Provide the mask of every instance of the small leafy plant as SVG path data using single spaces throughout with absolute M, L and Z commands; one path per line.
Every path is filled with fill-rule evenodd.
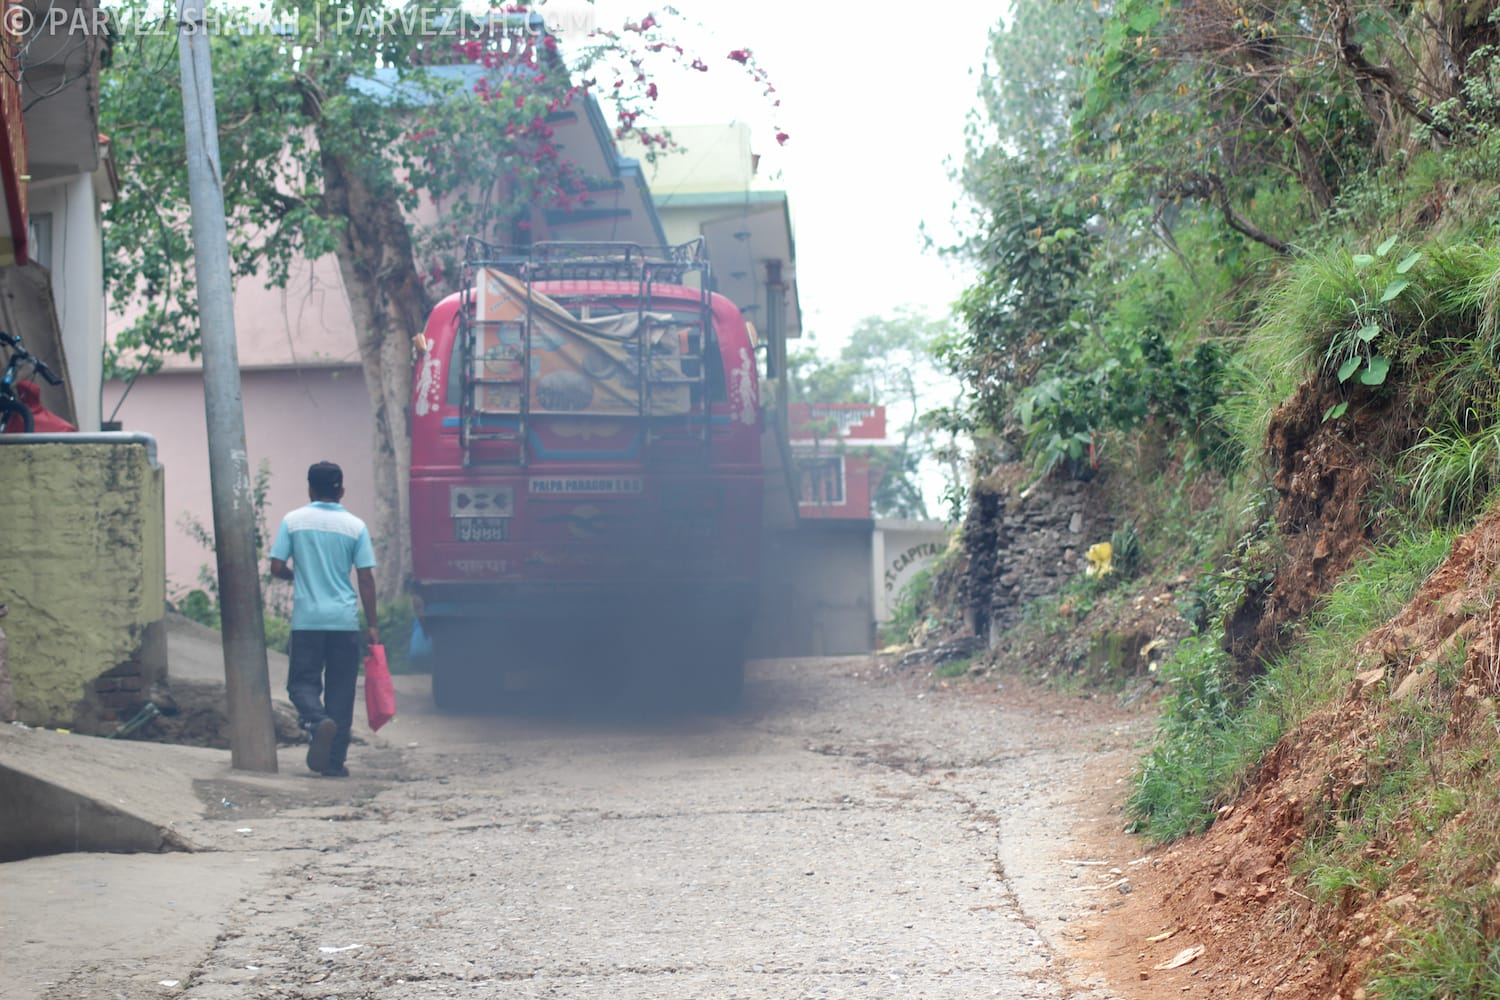
M 291 595 L 289 586 L 271 575 L 267 555 L 269 534 L 268 525 L 271 472 L 269 462 L 263 459 L 259 464 L 252 484 L 252 502 L 255 548 L 264 604 L 263 621 L 267 647 L 278 652 L 287 653 L 290 638 Z M 221 603 L 216 576 L 206 564 L 199 571 L 199 588 L 187 592 L 179 602 L 179 613 L 199 623 L 216 629 L 221 627 Z M 216 551 L 213 531 L 192 515 L 184 513 L 179 520 L 179 527 L 208 551 Z
M 1413 251 L 1396 263 L 1391 276 L 1374 302 L 1350 299 L 1354 325 L 1330 341 L 1324 366 L 1339 362 L 1333 372 L 1342 386 L 1354 378 L 1362 385 L 1373 387 L 1385 384 L 1392 367 L 1392 359 L 1376 347 L 1376 342 L 1386 330 L 1385 308 L 1403 294 L 1411 284 L 1408 274 L 1422 258 L 1422 251 Z M 1399 240 L 1393 235 L 1381 243 L 1372 254 L 1354 254 L 1351 259 L 1356 272 L 1365 272 L 1389 256 Z M 1349 401 L 1344 400 L 1328 408 L 1323 420 L 1336 420 L 1347 412 Z

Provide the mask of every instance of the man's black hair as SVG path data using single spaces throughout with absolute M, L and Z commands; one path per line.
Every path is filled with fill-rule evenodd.
M 308 472 L 308 484 L 314 495 L 320 499 L 337 500 L 343 484 L 343 475 L 340 466 L 331 462 L 321 461 L 310 466 Z

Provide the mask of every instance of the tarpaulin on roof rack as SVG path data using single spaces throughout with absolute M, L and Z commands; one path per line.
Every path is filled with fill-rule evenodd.
M 621 415 L 680 416 L 691 412 L 691 396 L 682 361 L 690 328 L 664 313 L 636 312 L 583 319 L 509 274 L 486 267 L 478 276 L 473 378 L 484 380 L 506 380 L 508 384 L 480 384 L 476 388 L 475 408 L 481 412 L 508 413 L 521 410 L 522 364 L 527 364 L 526 325 L 530 308 L 530 413 Z M 649 364 L 649 378 L 642 379 L 643 364 Z

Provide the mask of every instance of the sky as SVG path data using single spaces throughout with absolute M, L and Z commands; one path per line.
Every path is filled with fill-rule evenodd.
M 690 52 L 699 50 L 710 71 L 663 75 L 657 107 L 662 125 L 749 122 L 754 150 L 761 154 L 761 185 L 787 190 L 795 229 L 798 287 L 804 327 L 824 356 L 831 356 L 858 320 L 909 303 L 943 316 L 964 287 L 966 272 L 924 248 L 923 223 L 939 242 L 952 237 L 958 187 L 949 177 L 949 164 L 961 158 L 965 117 L 977 103 L 978 75 L 986 53 L 988 33 L 1005 7 L 954 0 L 932 6 L 887 0 L 742 0 L 676 0 L 674 6 L 688 22 L 681 39 Z M 781 98 L 775 109 L 726 53 L 748 47 Z M 654 9 L 640 0 L 596 0 L 597 15 L 605 25 L 639 20 Z M 778 129 L 790 135 L 784 147 L 775 143 Z
M 662 76 L 657 111 L 661 125 L 748 122 L 754 151 L 761 154 L 759 186 L 786 189 L 792 213 L 804 338 L 796 348 L 814 347 L 821 358 L 832 359 L 857 321 L 908 304 L 944 317 L 967 283 L 968 270 L 928 247 L 923 228 L 939 245 L 957 238 L 962 194 L 949 172 L 962 157 L 964 126 L 977 102 L 989 34 L 1009 5 L 958 0 L 925 5 L 905 0 L 675 0 L 683 44 L 709 64 L 709 72 Z M 607 26 L 639 21 L 654 9 L 642 0 L 594 0 L 592 12 Z M 946 469 L 929 458 L 918 477 L 931 515 L 943 517 Z M 749 48 L 782 102 L 776 108 L 726 55 L 736 48 Z M 955 402 L 957 382 L 935 369 L 922 378 L 922 410 Z M 893 427 L 911 418 L 908 409 L 888 400 Z M 774 139 L 779 130 L 790 136 L 782 147 Z

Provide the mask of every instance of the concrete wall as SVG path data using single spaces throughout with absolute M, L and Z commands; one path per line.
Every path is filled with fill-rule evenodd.
M 0 600 L 9 610 L 0 624 L 8 637 L 10 674 L 20 721 L 92 732 L 109 729 L 143 705 L 151 687 L 165 677 L 163 470 L 153 462 L 147 446 L 122 440 L 124 435 L 94 435 L 98 443 L 29 443 L 0 445 L 0 509 L 5 510 L 5 544 L 0 549 Z
M 803 523 L 794 531 L 771 535 L 763 553 L 762 589 L 758 617 L 751 643 L 751 655 L 765 657 L 854 654 L 873 650 L 875 640 L 871 562 L 872 522 L 848 520 Z
M 646 160 L 651 151 L 632 137 L 621 140 L 619 146 L 622 154 L 640 159 L 646 179 L 652 191 L 657 193 L 706 192 L 749 190 L 754 179 L 754 162 L 749 125 L 743 123 L 723 124 L 672 125 L 670 131 L 681 152 L 660 157 L 653 163 Z M 662 224 L 668 228 L 668 239 L 675 238 L 664 215 Z M 688 238 L 698 235 L 695 229 Z
M 253 280 L 239 281 L 234 290 L 234 313 L 237 361 L 245 369 L 334 367 L 359 364 L 357 336 L 337 260 L 332 254 L 311 261 L 300 257 L 290 262 L 287 286 L 275 289 Z M 200 371 L 201 361 L 181 354 L 162 358 L 164 371 Z M 110 316 L 108 330 L 115 335 L 136 318 L 133 312 Z
M 92 174 L 82 174 L 31 186 L 29 209 L 35 228 L 45 219 L 45 246 L 32 246 L 33 254 L 45 253 L 47 259 L 38 261 L 49 269 L 76 414 L 76 426 L 83 431 L 99 431 L 101 418 L 102 348 L 105 325 L 103 294 L 102 222 Z
M 77 421 L 77 409 L 68 356 L 62 340 L 51 273 L 39 264 L 30 263 L 20 266 L 0 267 L 0 329 L 22 335 L 28 349 L 62 379 L 62 385 L 54 386 L 35 376 L 29 366 L 23 369 L 23 376 L 38 386 L 43 404 L 52 413 L 70 422 Z
M 933 564 L 948 549 L 951 533 L 943 522 L 906 520 L 877 520 L 872 544 L 874 573 L 875 617 L 878 622 L 888 621 L 892 610 L 905 588 L 919 572 Z
M 371 409 L 359 368 L 307 368 L 241 372 L 249 463 L 253 475 L 263 460 L 270 464 L 270 485 L 265 515 L 267 532 L 273 534 L 284 513 L 307 502 L 306 469 L 323 458 L 338 463 L 345 469 L 346 507 L 368 520 L 373 489 Z M 201 373 L 179 371 L 140 378 L 118 410 L 125 430 L 148 432 L 157 438 L 162 463 L 173 472 L 166 484 L 166 570 L 169 594 L 174 600 L 199 585 L 200 570 L 214 568 L 214 555 L 184 529 L 184 519 L 192 519 L 212 531 L 212 506 Z M 106 412 L 113 410 L 124 386 L 113 381 L 105 389 Z

